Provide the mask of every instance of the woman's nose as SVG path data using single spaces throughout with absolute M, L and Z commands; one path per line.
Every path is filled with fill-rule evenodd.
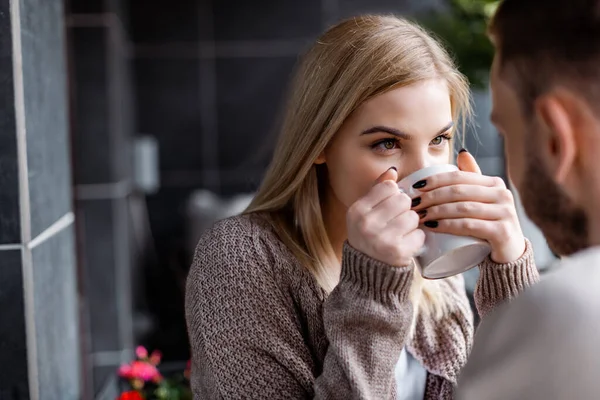
M 405 174 L 407 176 L 419 170 L 430 166 L 435 164 L 435 162 L 428 157 L 419 157 L 404 165 L 403 171 Z

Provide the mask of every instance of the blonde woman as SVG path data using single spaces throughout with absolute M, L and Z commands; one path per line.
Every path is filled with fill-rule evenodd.
M 256 197 L 244 215 L 220 221 L 201 238 L 187 283 L 186 309 L 193 364 L 191 381 L 195 398 L 326 399 L 451 399 L 453 386 L 470 350 L 474 327 L 462 277 L 425 282 L 414 268 L 413 258 L 424 242 L 423 228 L 487 239 L 493 249 L 490 258 L 482 266 L 475 300 L 481 315 L 538 280 L 530 246 L 521 233 L 511 195 L 499 179 L 480 175 L 469 153 L 459 154 L 461 172 L 439 175 L 418 184 L 425 193 L 413 201 L 399 191 L 395 181 L 424 166 L 450 162 L 458 124 L 469 112 L 469 86 L 440 45 L 414 24 L 391 16 L 366 16 L 343 21 L 326 32 L 302 58 L 292 86 L 279 141 L 272 161 Z

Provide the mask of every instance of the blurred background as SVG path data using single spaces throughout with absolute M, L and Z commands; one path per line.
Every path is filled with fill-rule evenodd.
M 477 117 L 465 143 L 487 174 L 505 177 L 502 142 L 488 121 L 490 109 L 487 75 L 494 51 L 485 36 L 486 21 L 498 2 L 478 0 L 309 0 L 303 2 L 264 0 L 173 0 L 169 2 L 147 0 L 4 0 L 0 1 L 0 309 L 0 399 L 115 399 L 121 389 L 116 369 L 134 359 L 137 345 L 162 352 L 161 370 L 183 370 L 190 355 L 183 310 L 184 282 L 199 235 L 216 220 L 238 213 L 248 204 L 270 159 L 287 84 L 299 55 L 327 27 L 343 18 L 367 12 L 390 13 L 413 18 L 438 35 L 454 54 L 460 67 L 472 83 Z M 521 213 L 525 233 L 534 243 L 538 265 L 543 269 L 554 259 L 539 232 Z M 477 270 L 466 275 L 469 294 L 473 289 Z

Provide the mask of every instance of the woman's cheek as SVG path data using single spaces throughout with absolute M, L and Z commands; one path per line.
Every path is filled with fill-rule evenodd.
M 376 168 L 370 165 L 364 165 L 360 168 L 358 168 L 350 175 L 353 188 L 353 199 L 352 203 L 368 194 L 375 184 L 380 175 L 384 173 L 389 167 L 385 168 Z

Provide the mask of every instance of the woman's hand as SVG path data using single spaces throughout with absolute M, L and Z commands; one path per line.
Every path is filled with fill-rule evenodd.
M 418 253 L 424 244 L 425 236 L 423 231 L 419 227 L 419 217 L 415 211 L 411 210 L 411 199 L 397 187 L 397 171 L 392 167 L 378 178 L 378 183 L 370 190 L 368 194 L 354 203 L 348 210 L 347 217 L 348 242 L 354 248 L 374 259 L 395 266 L 401 266 L 410 265 L 414 256 Z
M 465 151 L 460 153 L 457 160 L 460 171 L 440 174 L 427 178 L 425 186 L 419 189 L 423 193 L 413 209 L 419 213 L 422 223 L 433 231 L 475 237 L 488 241 L 492 248 L 491 257 L 494 262 L 505 263 L 516 261 L 525 252 L 525 242 L 516 212 L 513 195 L 508 189 L 501 178 L 481 175 L 481 171 L 472 155 Z

